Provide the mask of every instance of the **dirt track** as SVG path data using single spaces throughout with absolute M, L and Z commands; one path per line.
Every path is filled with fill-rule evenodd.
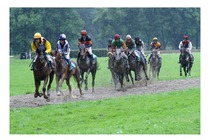
M 127 83 L 126 82 L 127 91 L 124 92 L 120 91 L 115 91 L 113 86 L 101 88 L 96 88 L 94 93 L 91 93 L 91 88 L 87 91 L 83 90 L 84 94 L 81 98 L 77 89 L 74 90 L 72 95 L 74 96 L 71 99 L 66 96 L 57 96 L 55 92 L 53 90 L 50 97 L 51 101 L 50 102 L 46 102 L 46 100 L 42 97 L 35 98 L 34 99 L 33 94 L 28 94 L 15 96 L 11 96 L 10 99 L 10 108 L 34 107 L 37 107 L 45 105 L 54 104 L 61 104 L 67 102 L 79 101 L 84 100 L 95 100 L 108 98 L 112 98 L 130 94 L 151 94 L 170 91 L 180 90 L 195 87 L 200 87 L 200 79 L 198 78 L 187 78 L 185 79 L 168 81 L 164 81 L 148 82 L 147 86 L 144 85 L 144 81 L 140 82 L 142 83 L 141 85 L 138 81 L 134 86 Z M 68 92 L 64 91 L 62 91 L 66 93 Z

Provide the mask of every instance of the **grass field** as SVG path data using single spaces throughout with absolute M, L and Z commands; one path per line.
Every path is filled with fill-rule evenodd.
M 190 89 L 179 91 L 156 94 L 134 95 L 120 97 L 112 99 L 106 99 L 94 101 L 85 101 L 68 103 L 60 105 L 52 105 L 35 108 L 15 109 L 11 109 L 10 114 L 10 133 L 13 134 L 200 134 L 200 91 L 199 87 L 194 89 Z
M 33 93 L 35 90 L 33 75 L 32 71 L 29 70 L 31 69 L 27 66 L 30 64 L 31 60 L 10 59 L 10 94 L 11 96 L 20 94 L 24 94 Z M 160 80 L 166 80 L 181 79 L 185 77 L 179 77 L 179 70 L 178 57 L 179 53 L 174 53 L 172 54 L 162 54 L 163 63 L 162 66 L 160 73 Z M 95 83 L 96 83 L 95 87 L 103 87 L 109 85 L 110 85 L 110 80 L 111 76 L 110 72 L 107 68 L 107 59 L 108 58 L 104 57 L 102 58 L 98 58 L 100 70 L 97 71 Z M 192 76 L 190 77 L 200 77 L 200 53 L 194 53 L 195 60 L 194 63 L 191 74 Z M 76 84 L 75 84 L 74 80 L 71 80 L 71 81 L 73 88 L 77 88 Z M 89 79 L 89 83 L 88 85 L 90 89 L 91 87 L 91 76 L 90 74 L 88 81 Z M 52 90 L 56 89 L 55 88 L 55 81 L 54 79 L 52 86 Z M 62 88 L 67 89 L 67 87 L 64 83 Z
M 200 88 L 193 88 L 179 91 L 167 92 L 156 94 L 134 95 L 129 95 L 111 99 L 107 99 L 92 101 L 69 102 L 64 104 L 56 105 L 50 105 L 34 108 L 30 108 L 10 109 L 10 134 L 200 134 Z M 31 60 L 26 60 L 10 59 L 10 95 L 12 96 L 20 94 L 34 93 L 34 86 L 33 75 L 28 66 Z M 160 74 L 160 80 L 172 80 L 186 78 L 179 76 L 178 54 L 162 54 L 163 64 Z M 109 85 L 110 79 L 111 78 L 109 70 L 107 68 L 107 58 L 99 58 L 100 69 L 97 73 L 96 80 L 96 87 L 103 87 Z M 200 53 L 194 53 L 195 61 L 192 70 L 192 77 L 200 77 Z M 55 89 L 55 80 L 52 85 L 52 89 Z M 72 79 L 73 87 L 77 87 L 76 86 Z

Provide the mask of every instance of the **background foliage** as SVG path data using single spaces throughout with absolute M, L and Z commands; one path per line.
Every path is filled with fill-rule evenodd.
M 53 50 L 57 41 L 59 34 L 65 33 L 72 49 L 77 51 L 77 40 L 80 36 L 80 32 L 83 28 L 87 30 L 93 41 L 93 48 L 106 48 L 108 39 L 113 37 L 114 34 L 119 33 L 123 39 L 128 34 L 134 37 L 139 35 L 146 44 L 146 47 L 150 47 L 148 45 L 154 36 L 158 37 L 162 45 L 162 49 L 177 49 L 177 47 L 184 34 L 188 34 L 193 44 L 193 48 L 200 48 L 200 8 L 10 8 L 10 55 L 18 54 L 22 52 L 30 50 L 30 44 L 33 39 L 34 32 L 39 32 L 47 39 L 51 42 Z

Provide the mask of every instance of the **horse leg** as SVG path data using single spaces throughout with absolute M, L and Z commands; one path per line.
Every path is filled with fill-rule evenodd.
M 36 90 L 35 88 L 34 98 L 37 98 L 38 96 L 41 97 L 40 92 L 39 94 L 40 81 L 39 80 L 35 80 L 35 84 Z
M 133 86 L 134 84 L 134 83 L 131 71 L 130 69 L 128 73 L 131 79 Z M 136 76 L 136 71 L 135 73 L 135 78 Z
M 56 92 L 57 96 L 60 96 L 60 91 L 59 87 L 60 75 L 56 75 Z
M 80 82 L 81 88 L 84 80 L 84 73 L 85 72 L 81 71 L 81 77 Z
M 73 76 L 75 77 L 77 84 L 78 89 L 79 87 L 80 95 L 84 95 L 84 93 L 82 93 L 80 82 L 80 73 L 78 68 L 77 67 L 74 75 Z
M 123 75 L 119 75 L 119 79 L 121 86 L 122 91 L 123 89 L 123 92 L 127 90 L 125 89 L 123 84 L 124 74 Z
M 157 72 L 157 79 L 159 79 L 159 77 L 160 67 L 158 67 Z
M 50 100 L 50 98 L 45 94 L 46 88 L 48 81 L 48 77 L 47 75 L 44 81 L 44 84 L 42 89 L 44 97 L 48 103 Z
M 143 70 L 147 81 L 148 80 L 149 80 L 146 70 L 146 66 L 144 64 L 143 66 Z
M 86 71 L 85 81 L 84 79 L 85 86 L 85 90 L 88 90 L 88 76 L 90 72 L 90 69 L 88 69 L 87 73 Z
M 58 86 L 59 84 L 59 91 L 61 91 L 62 87 L 62 85 L 66 76 L 64 73 L 61 78 L 61 81 L 60 79 Z M 64 95 L 65 97 L 65 92 Z
M 114 75 L 114 78 L 113 76 L 114 80 L 115 92 L 117 89 L 118 79 L 118 75 L 114 72 L 113 71 Z
M 95 81 L 96 69 L 95 67 L 95 69 L 91 71 L 92 77 L 92 93 L 94 93 L 94 89 Z
M 68 77 L 66 80 L 67 87 L 68 85 L 69 93 L 69 97 L 71 98 L 72 91 L 72 87 L 70 83 L 70 79 Z
M 182 65 L 180 63 L 180 76 L 182 76 Z
M 50 94 L 50 90 L 51 86 L 54 76 L 54 72 L 51 72 L 50 75 L 50 80 L 48 84 L 47 91 L 47 95 L 49 98 Z
M 187 70 L 185 66 L 184 69 L 185 77 L 187 77 Z

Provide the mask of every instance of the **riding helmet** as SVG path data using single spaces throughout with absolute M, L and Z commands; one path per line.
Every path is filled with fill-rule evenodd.
M 34 34 L 34 39 L 38 39 L 42 37 L 40 33 L 38 33 L 38 32 Z
M 64 34 L 60 34 L 59 39 L 60 40 L 66 40 L 66 35 Z

